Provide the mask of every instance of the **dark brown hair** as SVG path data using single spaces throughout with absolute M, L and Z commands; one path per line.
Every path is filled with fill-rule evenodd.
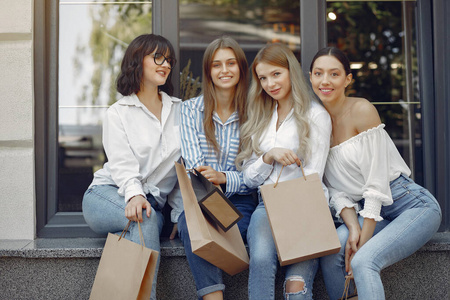
M 332 56 L 334 57 L 343 65 L 346 75 L 351 74 L 350 62 L 349 61 L 346 55 L 342 51 L 335 47 L 326 47 L 318 51 L 312 60 L 310 67 L 310 72 L 312 72 L 313 67 L 315 60 L 322 56 Z
M 135 38 L 129 45 L 124 55 L 121 66 L 121 70 L 116 82 L 117 86 L 117 91 L 124 96 L 128 96 L 133 93 L 137 94 L 140 90 L 143 74 L 143 58 L 156 50 L 160 53 L 169 58 L 170 57 L 175 63 L 175 53 L 172 45 L 167 39 L 159 35 L 151 34 L 145 34 Z M 171 79 L 172 77 L 172 72 L 170 72 L 165 84 L 158 88 L 172 97 L 173 91 L 173 87 Z

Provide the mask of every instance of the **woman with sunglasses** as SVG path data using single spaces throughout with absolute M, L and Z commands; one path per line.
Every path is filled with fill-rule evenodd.
M 237 224 L 245 242 L 247 229 L 251 215 L 256 205 L 253 199 L 252 191 L 245 186 L 241 172 L 237 171 L 235 164 L 235 159 L 239 149 L 239 128 L 246 118 L 246 102 L 248 65 L 244 52 L 234 39 L 225 36 L 215 40 L 208 45 L 203 57 L 203 95 L 184 102 L 181 109 L 181 121 L 183 125 L 181 130 L 182 148 L 182 154 L 187 168 L 194 168 L 201 173 L 211 182 L 222 187 L 224 193 L 244 216 Z M 178 225 L 180 237 L 184 245 L 186 254 L 196 285 L 198 298 L 207 299 L 223 299 L 223 291 L 225 287 L 223 283 L 221 270 L 203 259 L 192 253 L 190 239 L 184 212 L 180 217 Z
M 83 200 L 83 216 L 92 230 L 100 234 L 121 233 L 128 221 L 132 221 L 125 238 L 140 244 L 138 224 L 135 222 L 140 222 L 146 247 L 160 251 L 160 236 L 164 221 L 162 210 L 167 201 L 172 207 L 172 222 L 177 223 L 182 207 L 181 195 L 178 189 L 174 189 L 177 179 L 174 164 L 180 157 L 179 118 L 181 100 L 171 96 L 173 89 L 171 81 L 171 71 L 175 63 L 174 50 L 169 41 L 162 36 L 147 34 L 135 38 L 127 48 L 121 66 L 121 71 L 117 80 L 117 91 L 124 96 L 111 106 L 106 113 L 103 125 L 103 144 L 108 161 L 94 175 L 93 181 L 85 193 Z M 152 288 L 151 299 L 156 299 L 156 273 Z M 159 258 L 156 272 L 159 265 Z

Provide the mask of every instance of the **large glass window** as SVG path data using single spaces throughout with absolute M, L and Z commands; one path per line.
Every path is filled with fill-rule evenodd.
M 103 114 L 107 108 L 119 98 L 114 84 L 120 69 L 121 60 L 128 45 L 137 35 L 152 32 L 152 1 L 79 1 L 61 0 L 59 7 L 59 20 L 58 121 L 59 128 L 58 171 L 58 198 L 57 211 L 62 212 L 81 211 L 81 201 L 84 192 L 93 179 L 93 173 L 101 167 L 106 159 L 103 150 L 101 136 Z
M 226 1 L 206 0 L 180 0 L 180 68 L 185 68 L 189 65 L 192 76 L 201 78 L 203 53 L 209 43 L 218 37 L 225 34 L 234 38 L 242 46 L 250 65 L 259 49 L 269 42 L 279 42 L 287 44 L 296 54 L 300 59 L 300 1 L 291 1 L 249 0 L 245 1 L 233 0 Z M 192 97 L 199 89 L 191 92 L 181 88 L 181 98 L 186 99 Z
M 327 1 L 327 24 L 328 42 L 330 46 L 335 46 L 346 52 L 350 60 L 354 80 L 348 89 L 348 95 L 363 97 L 371 101 L 378 109 L 382 122 L 386 124 L 386 129 L 393 139 L 402 156 L 410 167 L 417 182 L 423 183 L 421 143 L 421 115 L 419 93 L 415 16 L 415 1 Z
M 244 50 L 250 64 L 260 48 L 269 42 L 281 42 L 287 44 L 300 60 L 301 47 L 306 58 L 312 56 L 318 40 L 321 47 L 325 42 L 323 11 L 327 14 L 327 43 L 343 50 L 349 55 L 355 79 L 348 94 L 367 98 L 375 104 L 388 131 L 413 172 L 417 182 L 422 183 L 421 107 L 420 103 L 416 46 L 416 1 L 350 1 L 322 0 L 318 1 L 226 0 L 178 0 L 178 11 L 173 9 L 176 0 L 130 1 L 105 0 L 57 1 L 35 0 L 35 5 L 46 11 L 44 16 L 39 15 L 34 19 L 42 26 L 40 39 L 35 39 L 39 45 L 34 51 L 42 56 L 35 60 L 36 68 L 46 78 L 36 83 L 37 176 L 36 183 L 37 194 L 38 228 L 40 236 L 72 236 L 66 232 L 76 224 L 84 224 L 86 230 L 73 236 L 89 235 L 81 214 L 82 197 L 96 170 L 102 167 L 105 160 L 101 139 L 102 118 L 107 107 L 117 100 L 115 82 L 124 52 L 129 42 L 138 35 L 152 32 L 152 10 L 154 30 L 165 35 L 169 29 L 174 46 L 180 50 L 179 64 L 181 74 L 174 74 L 174 79 L 180 76 L 181 87 L 179 97 L 186 99 L 200 93 L 200 88 L 194 88 L 189 92 L 182 88 L 187 77 L 200 79 L 203 53 L 208 44 L 220 35 L 227 34 L 236 39 Z M 300 37 L 300 26 L 309 33 Z M 177 13 L 179 13 L 179 32 L 177 28 Z M 47 228 L 57 230 L 47 234 Z

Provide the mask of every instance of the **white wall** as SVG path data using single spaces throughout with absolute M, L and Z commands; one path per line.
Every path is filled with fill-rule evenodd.
M 34 115 L 33 76 L 33 36 L 32 32 L 33 16 L 33 0 L 0 0 L 0 239 L 35 239 L 35 205 L 34 160 Z

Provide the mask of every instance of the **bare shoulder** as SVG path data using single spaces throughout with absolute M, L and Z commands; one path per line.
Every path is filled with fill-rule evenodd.
M 355 127 L 359 133 L 375 127 L 381 124 L 381 121 L 377 110 L 374 105 L 367 100 L 363 98 L 351 97 L 347 98 L 351 105 L 351 109 L 350 111 L 351 117 Z

